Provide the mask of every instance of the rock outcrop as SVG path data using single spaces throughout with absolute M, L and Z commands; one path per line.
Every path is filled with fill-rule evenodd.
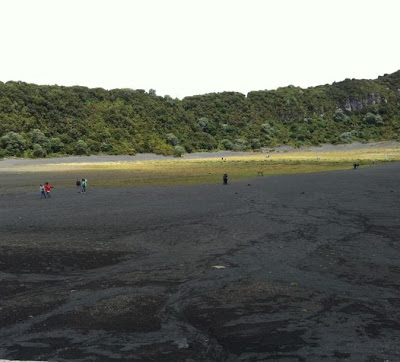
M 378 93 L 371 93 L 373 94 L 369 94 L 365 97 L 361 98 L 354 98 L 346 99 L 346 101 L 343 107 L 346 111 L 351 112 L 356 112 L 361 110 L 365 107 L 369 105 L 371 105 L 380 104 L 382 101 L 387 102 L 387 100 L 382 98 L 380 94 Z

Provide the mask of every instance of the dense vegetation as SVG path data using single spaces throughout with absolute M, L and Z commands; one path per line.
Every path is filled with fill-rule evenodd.
M 247 150 L 286 144 L 297 147 L 325 143 L 343 143 L 355 141 L 387 140 L 398 139 L 400 134 L 400 71 L 380 77 L 376 80 L 350 80 L 306 89 L 290 86 L 271 91 L 253 91 L 245 95 L 234 92 L 215 93 L 190 97 L 181 100 L 158 96 L 153 89 L 147 93 L 143 90 L 117 89 L 108 91 L 100 88 L 92 89 L 83 87 L 41 86 L 19 82 L 0 83 L 0 156 L 42 157 L 60 155 L 105 153 L 110 154 L 130 154 L 150 152 L 178 156 L 185 152 L 225 149 L 232 150 Z

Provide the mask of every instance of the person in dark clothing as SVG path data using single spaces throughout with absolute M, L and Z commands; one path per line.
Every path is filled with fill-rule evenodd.
M 223 176 L 223 184 L 226 185 L 228 184 L 228 177 L 227 173 L 224 173 Z
M 78 194 L 79 193 L 81 192 L 81 182 L 78 178 L 76 181 L 76 186 Z

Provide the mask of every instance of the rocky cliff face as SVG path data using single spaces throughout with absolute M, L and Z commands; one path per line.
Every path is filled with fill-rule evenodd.
M 361 110 L 365 107 L 371 105 L 379 104 L 382 102 L 387 102 L 386 98 L 382 98 L 380 94 L 376 93 L 371 93 L 373 94 L 368 94 L 367 96 L 362 98 L 358 98 L 346 99 L 346 101 L 343 107 L 346 111 L 351 112 L 356 112 Z

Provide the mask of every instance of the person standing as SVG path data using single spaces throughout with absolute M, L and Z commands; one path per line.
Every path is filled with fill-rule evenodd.
M 81 181 L 82 193 L 86 193 L 86 190 L 87 180 L 83 178 Z
M 46 198 L 45 189 L 45 188 L 41 183 L 40 185 L 40 198 L 43 199 L 41 198 Z
M 223 184 L 226 185 L 228 184 L 228 177 L 227 173 L 224 173 L 223 176 Z
M 51 192 L 51 188 L 52 188 L 50 184 L 48 183 L 50 182 L 46 182 L 45 185 L 45 189 L 46 195 L 49 199 L 51 197 L 50 192 Z
M 79 193 L 81 192 L 81 182 L 78 178 L 76 181 L 76 186 L 78 194 Z

